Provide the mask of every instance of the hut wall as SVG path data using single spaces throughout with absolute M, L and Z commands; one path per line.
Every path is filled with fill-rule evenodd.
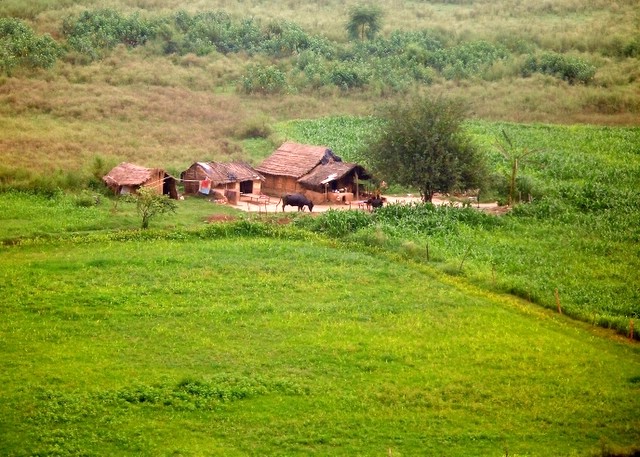
M 259 179 L 255 179 L 253 180 L 249 180 L 241 181 L 238 186 L 239 192 L 247 194 L 251 193 L 254 194 L 258 194 L 262 193 L 262 181 Z
M 292 177 L 265 174 L 265 180 L 261 187 L 261 192 L 269 195 L 280 196 L 286 193 L 299 192 L 302 188 L 298 184 L 296 179 Z
M 197 194 L 199 190 L 199 181 L 205 179 L 206 174 L 200 167 L 196 165 L 192 165 L 189 169 L 185 171 L 183 176 L 184 184 L 184 190 L 185 194 Z
M 153 189 L 156 194 L 163 195 L 164 181 L 165 174 L 163 170 L 152 170 L 151 175 L 148 181 L 143 184 L 143 186 L 149 188 Z
M 168 196 L 172 199 L 178 199 L 178 195 L 177 186 L 175 178 L 174 178 L 169 175 L 165 174 L 164 178 L 163 187 L 163 194 Z
M 325 203 L 326 199 L 324 193 L 314 191 L 310 190 L 299 191 L 315 204 L 321 204 Z

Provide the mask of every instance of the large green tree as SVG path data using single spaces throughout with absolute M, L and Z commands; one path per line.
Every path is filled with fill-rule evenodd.
M 370 5 L 357 5 L 359 6 L 352 7 L 349 12 L 349 19 L 346 26 L 346 29 L 350 39 L 361 40 L 362 42 L 366 38 L 370 40 L 374 38 L 376 34 L 380 31 L 382 23 L 382 12 L 378 7 Z
M 380 130 L 375 133 L 365 152 L 369 166 L 381 178 L 402 185 L 419 189 L 424 201 L 431 202 L 435 192 L 445 193 L 456 191 L 464 191 L 481 188 L 486 176 L 486 167 L 484 157 L 461 127 L 467 111 L 462 103 L 444 98 L 434 98 L 418 96 L 404 103 L 390 105 L 383 109 L 384 122 Z

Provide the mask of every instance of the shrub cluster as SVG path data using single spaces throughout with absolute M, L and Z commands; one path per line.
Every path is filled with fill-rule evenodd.
M 223 11 L 206 11 L 193 14 L 184 11 L 148 19 L 137 13 L 126 16 L 113 9 L 96 9 L 68 17 L 62 23 L 62 33 L 66 40 L 67 49 L 82 57 L 78 61 L 92 61 L 102 58 L 117 45 L 137 47 L 153 41 L 155 53 L 205 56 L 214 53 L 244 53 L 250 56 L 260 55 L 281 61 L 276 65 L 247 67 L 237 86 L 245 93 L 277 94 L 293 90 L 313 90 L 323 87 L 335 87 L 345 90 L 373 89 L 381 93 L 404 92 L 415 84 L 431 84 L 437 76 L 447 79 L 492 78 L 491 69 L 494 64 L 511 58 L 511 52 L 503 45 L 486 41 L 458 42 L 445 33 L 429 30 L 405 32 L 395 31 L 388 36 L 342 44 L 306 32 L 295 23 L 279 20 L 264 23 L 254 18 L 234 18 Z M 50 67 L 60 55 L 62 48 L 49 36 L 38 37 L 21 22 L 13 19 L 2 19 L 0 26 L 0 68 L 7 74 L 16 66 Z M 521 75 L 525 77 L 537 72 L 561 78 L 572 84 L 587 83 L 595 76 L 595 67 L 581 59 L 556 53 L 531 54 L 520 68 Z M 636 56 L 638 47 L 637 40 L 628 43 L 623 55 Z
M 241 91 L 248 94 L 252 93 L 269 94 L 275 94 L 288 92 L 289 88 L 285 72 L 274 66 L 250 65 L 247 69 L 245 75 L 241 76 L 240 85 Z
M 252 18 L 247 18 L 240 20 L 234 20 L 227 13 L 220 11 L 209 11 L 191 15 L 184 11 L 180 11 L 173 17 L 174 29 L 165 29 L 163 36 L 165 43 L 163 49 L 166 54 L 175 53 L 181 54 L 192 53 L 199 55 L 206 55 L 213 52 L 228 53 L 244 52 L 250 55 L 262 54 L 277 58 L 287 57 L 308 49 L 321 53 L 329 52 L 331 45 L 326 39 L 312 36 L 303 31 L 298 25 L 287 21 L 273 21 L 263 27 L 259 21 Z
M 500 219 L 468 207 L 462 208 L 450 206 L 437 206 L 430 203 L 414 203 L 412 204 L 394 204 L 378 209 L 375 214 L 376 222 L 384 226 L 397 226 L 407 233 L 418 235 L 449 234 L 457 233 L 461 224 L 471 227 L 482 227 L 487 228 L 496 226 L 501 223 Z
M 19 20 L 11 18 L 0 18 L 0 73 L 11 75 L 13 70 L 20 67 L 31 68 L 48 68 L 54 65 L 59 56 L 62 54 L 62 49 L 49 35 L 37 36 L 32 29 Z
M 155 37 L 158 29 L 158 22 L 145 19 L 136 14 L 126 17 L 111 9 L 102 9 L 95 11 L 85 11 L 76 18 L 72 17 L 66 18 L 63 22 L 62 31 L 71 49 L 88 56 L 93 60 L 103 57 L 105 52 L 120 44 L 132 47 L 143 45 L 149 40 Z
M 500 219 L 471 208 L 462 208 L 450 206 L 437 206 L 430 203 L 415 203 L 411 204 L 391 204 L 378 209 L 373 214 L 360 211 L 350 211 L 330 210 L 315 218 L 300 218 L 295 221 L 296 226 L 332 237 L 342 238 L 352 235 L 360 230 L 375 226 L 392 235 L 396 234 L 403 238 L 408 238 L 440 234 L 450 234 L 457 233 L 461 224 L 470 227 L 479 227 L 488 228 L 497 226 L 501 223 Z
M 321 233 L 330 237 L 337 237 L 341 238 L 354 233 L 361 229 L 367 227 L 373 223 L 373 219 L 370 214 L 359 211 L 352 211 L 330 210 L 315 218 L 308 217 L 295 219 L 296 226 L 314 232 Z
M 524 63 L 521 69 L 522 76 L 527 77 L 537 72 L 554 76 L 562 79 L 566 81 L 570 84 L 585 84 L 591 81 L 595 75 L 596 67 L 579 58 L 551 52 L 539 56 L 533 55 L 529 56 Z
M 494 62 L 505 59 L 509 57 L 509 53 L 504 47 L 484 41 L 464 43 L 454 47 L 446 49 L 440 49 L 427 54 L 425 64 L 436 69 L 442 73 L 445 78 L 450 79 L 466 79 L 479 74 L 484 70 L 491 66 Z
M 274 21 L 264 24 L 253 18 L 235 19 L 222 11 L 208 11 L 192 14 L 180 10 L 174 16 L 145 21 L 138 15 L 125 17 L 113 10 L 84 11 L 79 17 L 71 17 L 64 20 L 63 31 L 71 48 L 93 60 L 101 57 L 116 45 L 139 46 L 156 37 L 163 53 L 184 55 L 190 53 L 201 56 L 217 53 L 245 53 L 249 55 L 263 55 L 272 59 L 283 59 L 279 66 L 249 65 L 239 82 L 239 89 L 246 93 L 277 94 L 293 90 L 316 89 L 320 87 L 335 87 L 345 90 L 376 88 L 383 92 L 402 92 L 415 84 L 430 84 L 438 73 L 449 79 L 480 77 L 495 61 L 510 57 L 506 48 L 483 41 L 451 45 L 447 37 L 429 30 L 414 32 L 393 31 L 388 38 L 380 37 L 347 45 L 341 45 L 321 37 L 308 34 L 296 24 L 286 21 Z

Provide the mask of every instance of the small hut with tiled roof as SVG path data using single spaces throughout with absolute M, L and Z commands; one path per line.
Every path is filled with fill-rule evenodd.
M 170 198 L 177 199 L 178 195 L 175 178 L 162 169 L 156 168 L 148 168 L 130 163 L 122 162 L 114 168 L 102 178 L 103 182 L 117 195 L 130 194 L 135 194 L 139 188 L 144 187 L 154 189 L 157 194 L 164 195 L 168 195 Z
M 290 142 L 285 142 L 270 156 L 263 161 L 256 169 L 265 176 L 265 181 L 263 187 L 267 192 L 271 191 L 282 192 L 294 192 L 302 190 L 297 182 L 299 178 L 307 174 L 313 169 L 320 164 L 332 161 L 340 162 L 342 159 L 334 154 L 330 149 L 324 146 L 317 146 L 307 145 Z
M 211 189 L 218 189 L 224 191 L 234 190 L 239 194 L 257 194 L 261 193 L 261 187 L 264 177 L 248 164 L 241 162 L 221 163 L 223 162 L 195 162 L 188 169 L 181 173 L 181 178 L 183 181 L 185 194 L 198 194 L 202 189 L 201 182 L 207 178 L 211 184 Z

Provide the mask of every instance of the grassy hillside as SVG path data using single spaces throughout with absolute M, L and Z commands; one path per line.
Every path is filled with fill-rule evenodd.
M 224 236 L 226 226 L 211 226 L 196 238 L 155 232 L 124 234 L 1 248 L 0 269 L 3 287 L 0 327 L 3 355 L 0 359 L 0 452 L 6 455 L 168 455 L 356 455 L 610 455 L 627 452 L 640 442 L 638 415 L 640 356 L 637 347 L 598 335 L 563 317 L 550 314 L 517 299 L 484 293 L 452 277 L 443 281 L 435 270 L 409 262 L 339 248 L 284 228 L 277 230 L 289 240 Z
M 277 144 L 282 138 L 272 133 L 274 122 L 338 114 L 370 115 L 381 102 L 422 90 L 466 99 L 476 118 L 522 122 L 634 125 L 640 120 L 638 12 L 634 1 L 596 2 L 482 1 L 381 3 L 383 28 L 376 42 L 360 44 L 347 41 L 345 28 L 353 2 L 289 2 L 284 9 L 280 2 L 190 2 L 186 4 L 164 0 L 139 2 L 47 1 L 24 2 L 9 0 L 0 4 L 0 18 L 20 21 L 27 29 L 14 36 L 5 30 L 2 43 L 24 51 L 3 54 L 0 75 L 0 153 L 5 168 L 85 170 L 97 155 L 113 163 L 124 159 L 177 169 L 195 160 L 253 159 L 243 147 L 243 141 L 256 135 Z M 571 81 L 580 71 L 595 71 L 585 83 Z M 108 21 L 96 29 L 80 18 Z M 218 30 L 207 13 L 218 12 Z M 129 35 L 109 29 L 123 27 Z M 104 42 L 91 41 L 97 34 Z

